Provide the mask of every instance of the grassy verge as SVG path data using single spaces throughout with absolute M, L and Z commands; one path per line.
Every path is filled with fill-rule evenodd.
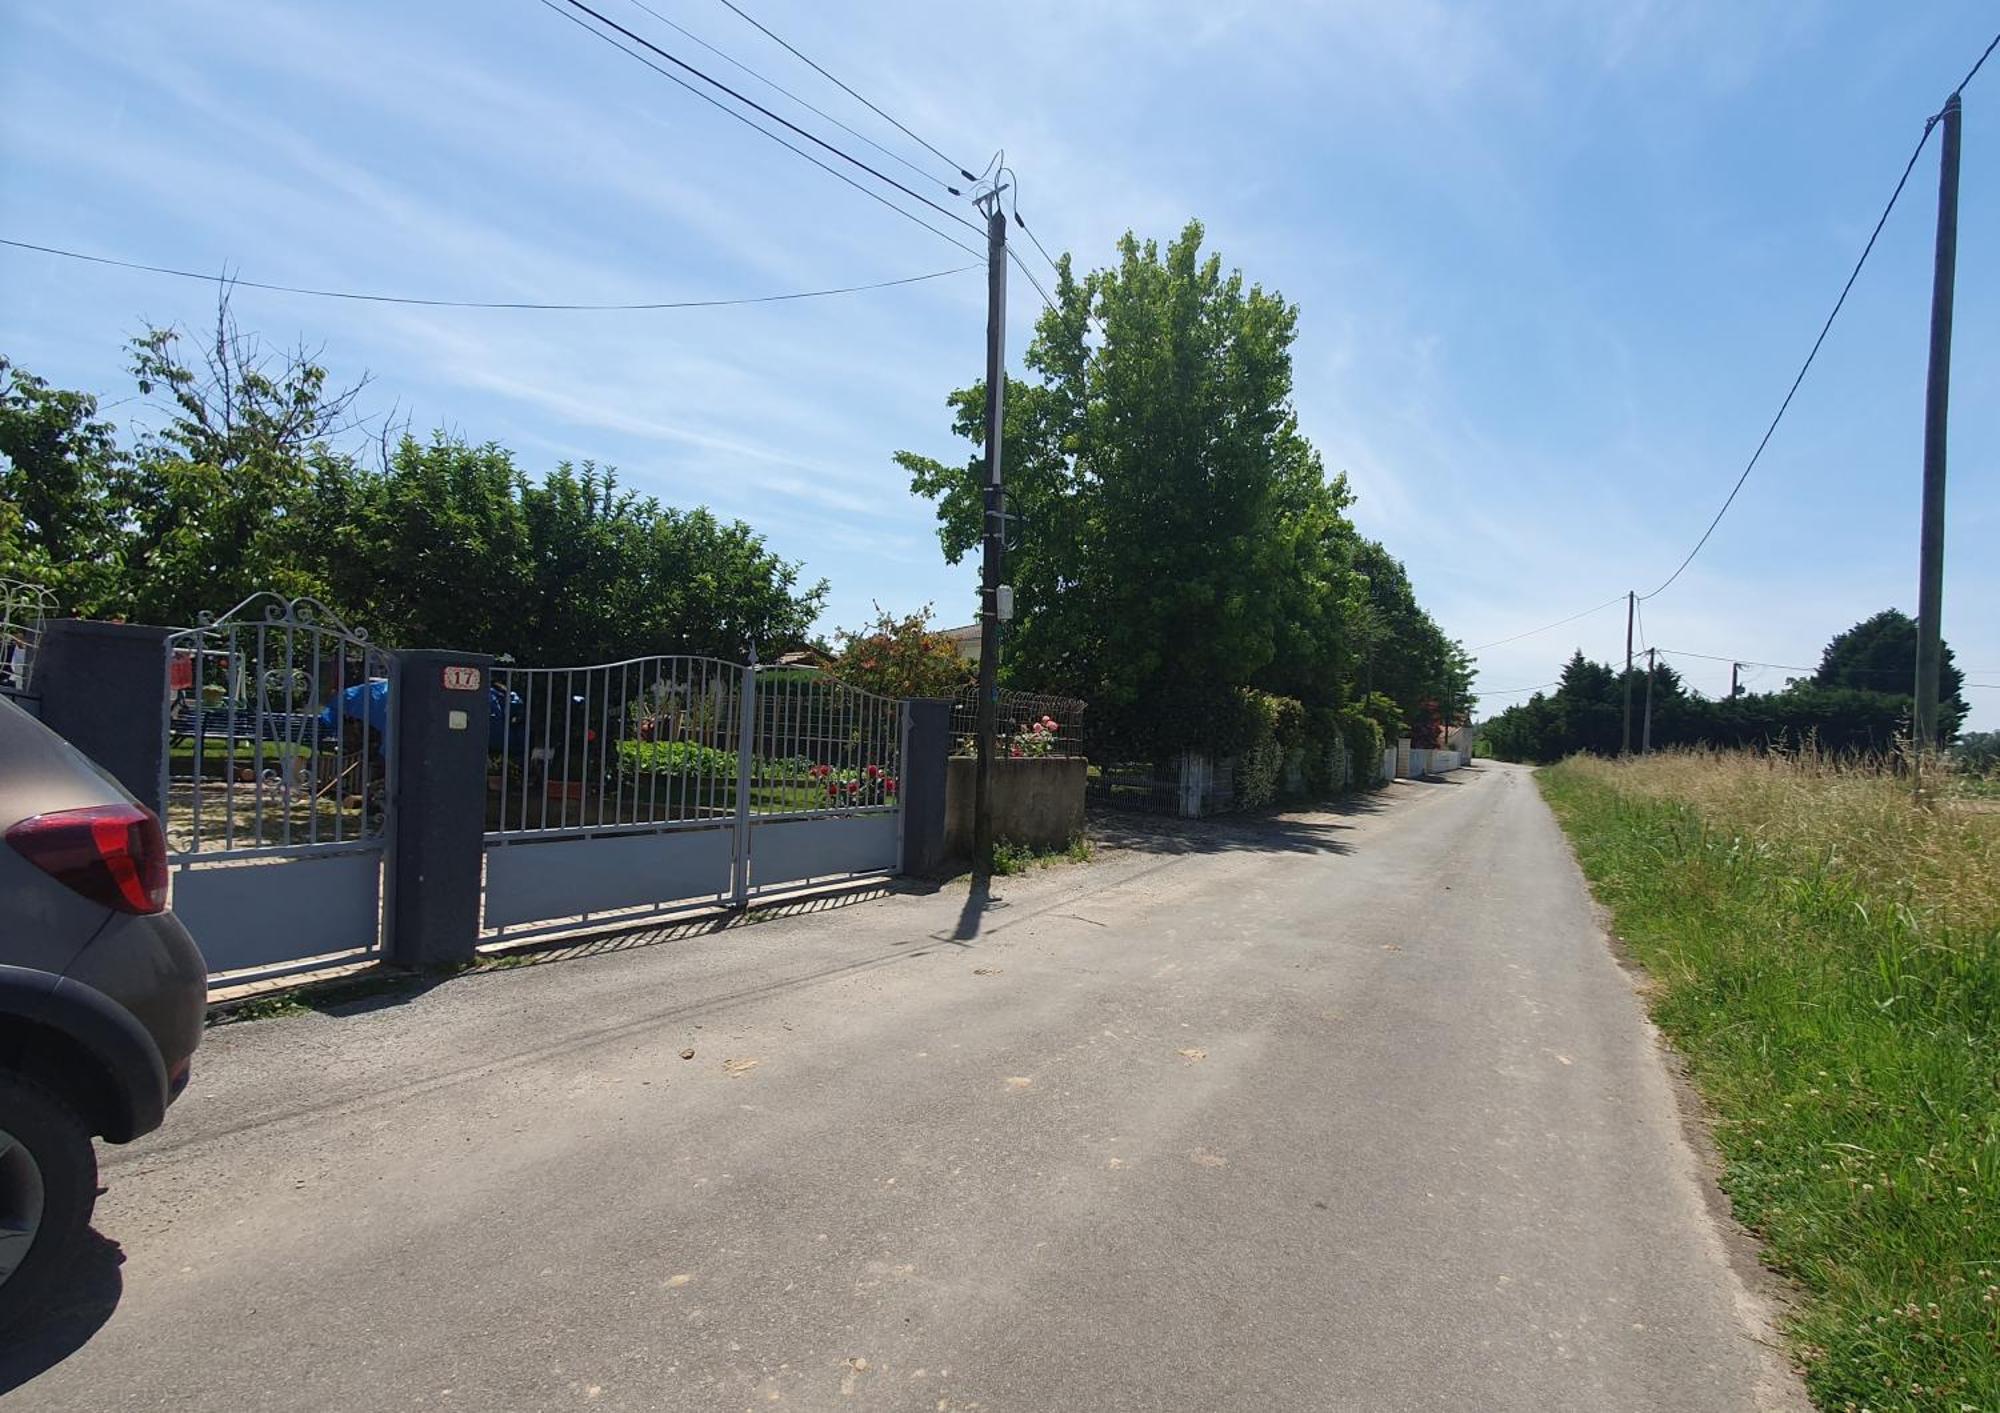
M 993 873 L 1003 876 L 1023 874 L 1035 868 L 1063 862 L 1080 863 L 1087 862 L 1093 857 L 1093 847 L 1086 836 L 1079 834 L 1064 847 L 1057 849 L 1041 849 L 1028 845 L 1005 840 L 995 841 Z
M 1826 1409 L 2000 1409 L 2000 816 L 1944 803 L 1929 810 L 1912 803 L 1904 783 L 1815 760 L 1672 753 L 1622 765 L 1579 758 L 1541 772 L 1540 782 L 1619 932 L 1654 977 L 1654 1016 L 1683 1053 L 1716 1115 L 1724 1184 L 1738 1216 L 1763 1239 L 1769 1260 L 1805 1293 L 1790 1325 L 1814 1398 Z

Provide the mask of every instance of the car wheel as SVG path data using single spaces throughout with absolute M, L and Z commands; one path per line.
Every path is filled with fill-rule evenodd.
M 66 1102 L 39 1085 L 15 1075 L 0 1073 L 0 1327 L 13 1322 L 29 1309 L 45 1305 L 50 1286 L 72 1246 L 88 1224 L 98 1190 L 95 1154 L 85 1123 Z

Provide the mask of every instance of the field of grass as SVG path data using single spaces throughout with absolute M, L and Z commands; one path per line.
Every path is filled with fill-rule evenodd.
M 1823 1409 L 2000 1410 L 2000 815 L 1947 797 L 1926 808 L 1913 802 L 1906 782 L 1813 759 L 1673 752 L 1623 764 L 1579 758 L 1540 772 L 1541 787 L 1570 835 L 1592 887 L 1655 982 L 1651 1006 L 1713 1108 L 1726 1188 L 1739 1218 L 1762 1238 L 1770 1262 L 1803 1293 L 1789 1327 L 1815 1399 Z

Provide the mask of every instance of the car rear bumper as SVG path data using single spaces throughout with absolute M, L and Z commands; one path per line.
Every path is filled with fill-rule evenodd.
M 187 1085 L 193 1055 L 202 1038 L 207 992 L 206 966 L 193 939 L 170 911 L 151 915 L 116 915 L 75 959 L 64 975 L 64 985 L 88 987 L 128 1011 L 151 1040 L 161 1062 L 162 1086 L 158 1104 L 162 1111 Z M 157 1125 L 157 1116 L 130 1136 Z

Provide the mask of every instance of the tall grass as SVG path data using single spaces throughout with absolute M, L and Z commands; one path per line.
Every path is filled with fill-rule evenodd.
M 1585 873 L 1654 983 L 1652 1007 L 1714 1109 L 1726 1187 L 1739 1217 L 1763 1238 L 1770 1263 L 1794 1279 L 1803 1295 L 1789 1325 L 1813 1395 L 1825 1409 L 2000 1409 L 2000 814 L 1947 797 L 1919 805 L 1904 780 L 1822 757 L 1676 751 L 1622 764 L 1579 757 L 1541 772 L 1542 789 L 1573 839 Z

